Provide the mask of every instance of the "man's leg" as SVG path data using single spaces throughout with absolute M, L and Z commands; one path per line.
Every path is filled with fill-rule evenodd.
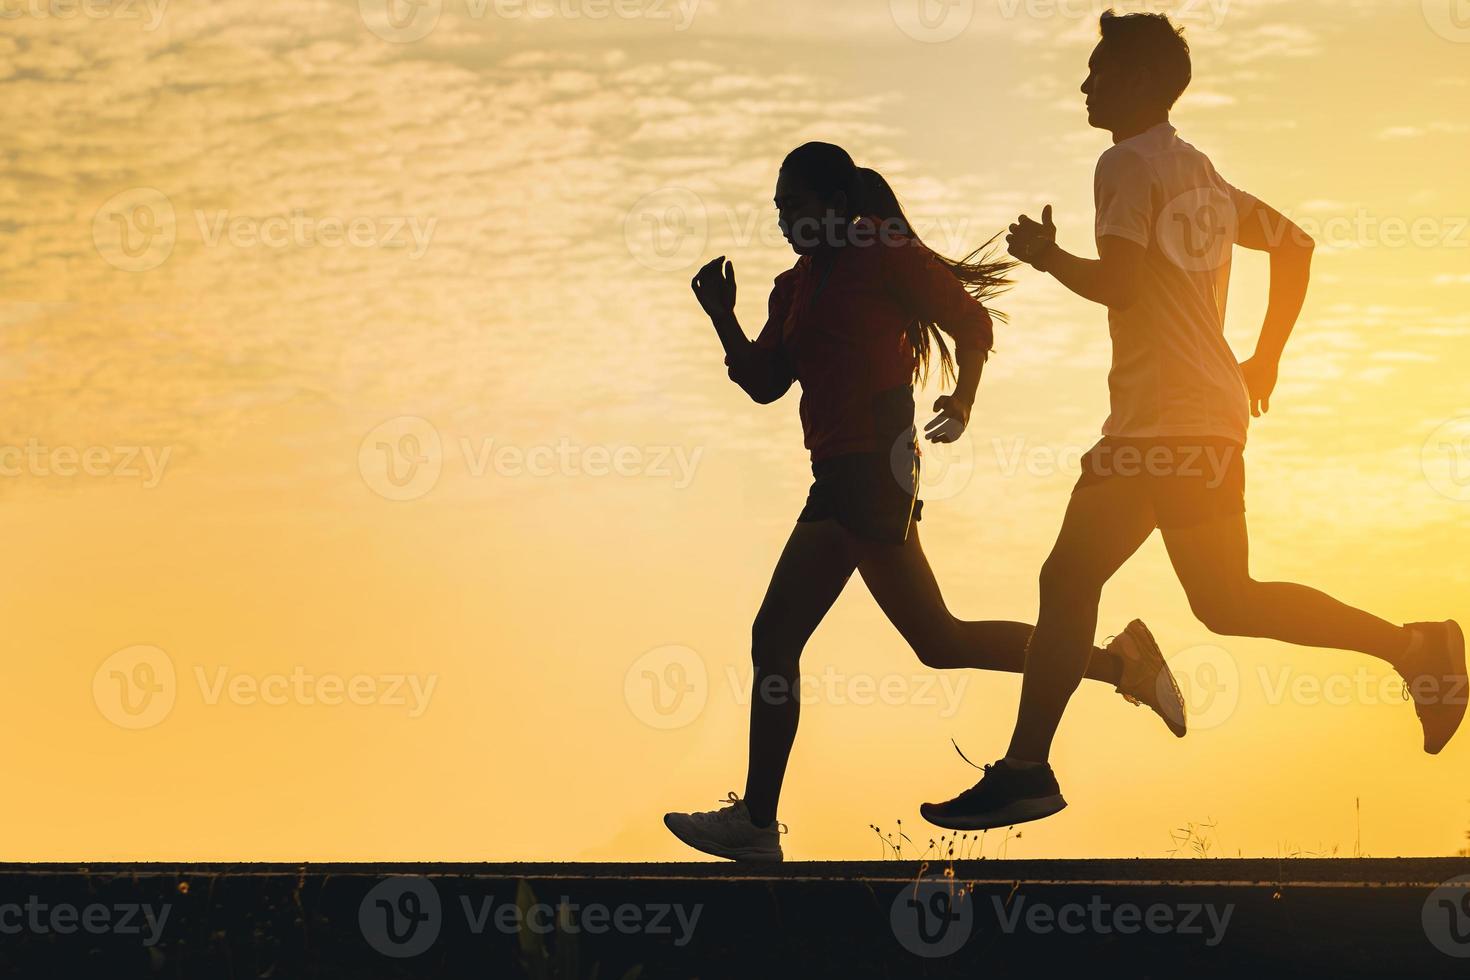
M 1134 554 L 1155 528 L 1155 516 L 1146 485 L 1138 479 L 1114 477 L 1077 488 L 1073 493 L 1056 543 L 1041 572 L 1039 618 L 1028 648 L 1018 717 L 1006 759 L 1045 764 L 1065 707 L 1082 678 L 1093 646 L 1101 589 L 1122 564 Z
M 1399 627 L 1308 587 L 1292 583 L 1255 581 L 1248 572 L 1248 530 L 1242 513 L 1189 528 L 1165 528 L 1163 534 L 1170 557 L 1196 615 L 1211 630 L 1220 634 L 1269 638 L 1300 645 L 1362 652 L 1386 661 L 1404 678 L 1423 729 L 1425 751 L 1433 755 L 1441 751 L 1461 726 L 1470 696 L 1463 631 L 1454 621 Z
M 1270 638 L 1298 645 L 1356 651 L 1375 656 L 1398 668 L 1405 667 L 1404 656 L 1410 641 L 1409 631 L 1308 587 L 1292 583 L 1255 581 L 1248 572 L 1248 530 L 1242 513 L 1185 528 L 1162 528 L 1162 533 L 1170 559 L 1196 616 L 1211 631 L 1225 635 Z

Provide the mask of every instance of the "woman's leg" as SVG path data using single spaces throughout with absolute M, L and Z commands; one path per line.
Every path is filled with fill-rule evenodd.
M 799 720 L 799 660 L 805 643 L 840 594 L 856 566 L 853 536 L 835 520 L 797 523 L 781 555 L 752 628 L 752 656 L 754 668 L 751 704 L 748 777 L 744 796 L 753 824 L 766 827 L 776 816 L 778 798 Z
M 1024 673 L 1027 646 L 1034 628 L 1029 624 L 1005 621 L 960 621 L 947 608 L 914 526 L 904 545 L 887 545 L 856 540 L 859 572 L 880 607 L 925 665 L 936 668 L 969 668 Z M 1121 675 L 1121 664 L 1116 656 L 1095 648 L 1087 668 L 1086 677 L 1116 685 Z

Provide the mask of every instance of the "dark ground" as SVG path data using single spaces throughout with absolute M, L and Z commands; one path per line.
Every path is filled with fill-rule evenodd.
M 1079 969 L 1093 976 L 1177 977 L 1246 975 L 1470 977 L 1470 859 L 1128 860 L 985 860 L 956 862 L 952 880 L 913 861 L 804 863 L 748 868 L 723 863 L 645 864 L 0 865 L 0 972 L 29 977 L 365 978 L 422 976 L 469 977 L 700 977 L 1001 977 Z

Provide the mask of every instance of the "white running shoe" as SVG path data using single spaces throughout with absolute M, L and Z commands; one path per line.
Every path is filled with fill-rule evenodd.
M 785 826 L 776 821 L 764 829 L 752 823 L 746 804 L 732 790 L 727 797 L 727 805 L 718 810 L 688 813 L 672 812 L 664 815 L 664 824 L 681 841 L 702 852 L 737 861 L 780 862 L 783 858 L 779 836 L 787 831 Z
M 1116 691 L 1132 704 L 1148 706 L 1163 720 L 1172 733 L 1181 738 L 1187 733 L 1185 704 L 1178 685 L 1150 631 L 1141 620 L 1134 620 L 1106 647 L 1107 651 L 1119 657 L 1123 663 L 1122 675 Z

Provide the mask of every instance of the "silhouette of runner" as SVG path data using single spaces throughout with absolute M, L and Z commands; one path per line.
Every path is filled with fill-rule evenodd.
M 666 814 L 665 823 L 681 840 L 705 852 L 732 859 L 781 860 L 777 803 L 799 716 L 799 658 L 807 641 L 856 569 L 883 611 L 926 666 L 1021 672 L 1031 626 L 1015 622 L 966 622 L 950 614 L 919 542 L 919 459 L 912 384 L 924 378 L 936 348 L 946 382 L 958 367 L 954 393 L 937 398 L 926 432 L 931 442 L 950 443 L 962 435 L 992 340 L 992 319 L 980 301 L 1004 287 L 1011 262 L 989 260 L 983 247 L 957 263 L 934 254 L 915 235 L 888 183 L 875 171 L 856 167 L 848 153 L 835 145 L 808 142 L 785 157 L 774 193 L 780 224 L 799 260 L 774 281 L 764 330 L 751 342 L 736 320 L 734 267 L 720 256 L 702 268 L 690 284 L 721 339 L 730 377 L 760 404 L 774 401 L 800 380 L 800 413 L 815 479 L 752 625 L 753 680 L 748 771 L 744 800 L 730 793 L 722 810 Z M 1179 736 L 1184 734 L 1183 702 L 1146 627 L 1135 620 L 1105 650 L 1089 650 L 1080 672 L 1115 685 L 1130 701 L 1149 704 Z M 953 358 L 939 328 L 956 338 Z
M 1192 76 L 1188 45 L 1165 15 L 1106 13 L 1083 87 L 1090 125 L 1112 132 L 1114 145 L 1099 158 L 1095 178 L 1097 260 L 1075 257 L 1057 246 L 1050 205 L 1039 223 L 1024 215 L 1009 229 L 1008 250 L 1080 296 L 1107 307 L 1114 355 L 1109 378 L 1111 409 L 1101 440 L 1086 456 L 1057 541 L 1041 572 L 1038 623 L 1029 645 L 1018 720 L 1006 755 L 971 789 L 943 804 L 923 804 L 922 815 L 941 827 L 967 830 L 1002 826 L 1046 816 L 1066 806 L 1047 759 L 1055 731 L 1089 660 L 1102 586 L 1157 527 L 1195 615 L 1213 632 L 1365 653 L 1383 659 L 1403 676 L 1422 725 L 1425 751 L 1437 754 L 1456 732 L 1467 706 L 1464 634 L 1454 621 L 1396 626 L 1303 585 L 1255 581 L 1248 572 L 1243 453 L 1249 416 L 1268 412 L 1282 350 L 1303 307 L 1314 243 L 1300 228 L 1269 206 L 1224 181 L 1204 154 L 1178 137 L 1168 114 Z M 1224 338 L 1223 325 L 1232 245 L 1269 252 L 1271 281 L 1265 322 L 1253 357 L 1238 364 Z

